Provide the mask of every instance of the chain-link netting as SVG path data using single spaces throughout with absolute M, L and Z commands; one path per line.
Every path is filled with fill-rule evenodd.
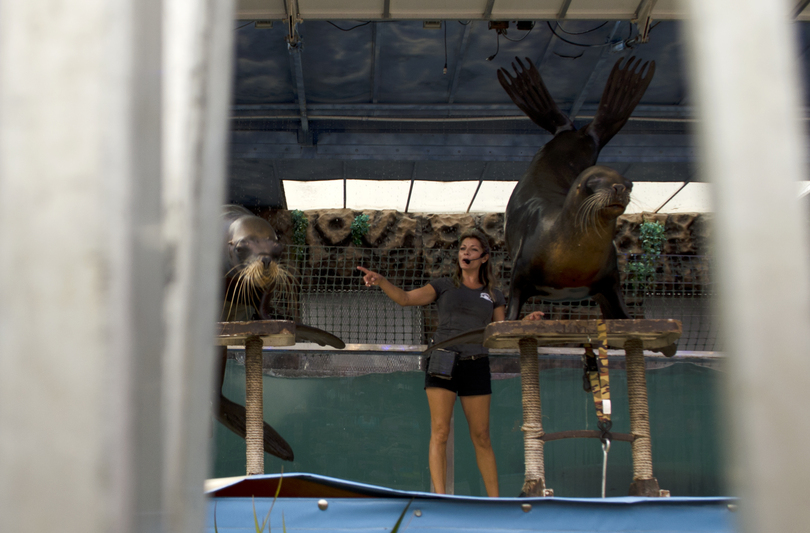
M 408 290 L 424 286 L 433 278 L 451 275 L 457 260 L 456 250 L 447 249 L 395 249 L 387 250 L 344 247 L 308 246 L 288 246 L 282 261 L 296 281 L 295 296 L 276 302 L 277 318 L 293 318 L 305 324 L 323 329 L 354 345 L 385 345 L 383 349 L 395 352 L 426 344 L 435 330 L 437 322 L 435 303 L 424 307 L 401 307 L 391 301 L 376 287 L 365 287 L 358 265 L 377 272 L 399 287 Z M 619 257 L 625 300 L 634 318 L 669 318 L 681 320 L 684 333 L 679 343 L 679 351 L 720 351 L 717 336 L 717 322 L 710 305 L 714 289 L 710 275 L 710 259 L 706 256 L 662 256 L 654 261 L 630 254 Z M 594 301 L 544 302 L 534 298 L 524 305 L 522 316 L 534 310 L 544 310 L 547 319 L 594 319 L 599 317 L 599 307 Z M 508 296 L 511 263 L 506 252 L 492 252 L 492 263 L 499 288 Z

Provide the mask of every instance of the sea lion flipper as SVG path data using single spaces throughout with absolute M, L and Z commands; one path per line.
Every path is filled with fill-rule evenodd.
M 322 346 L 328 345 L 340 349 L 345 348 L 345 343 L 338 337 L 328 332 L 315 327 L 309 326 L 302 324 L 296 323 L 296 334 L 295 338 L 296 342 L 305 341 L 314 342 Z
M 227 428 L 239 436 L 244 439 L 246 435 L 246 415 L 244 407 L 230 400 L 223 395 L 219 395 L 219 408 L 216 414 L 216 419 Z M 278 457 L 283 460 L 290 461 L 294 461 L 294 453 L 290 446 L 266 421 L 263 425 L 263 448 L 266 453 Z
M 562 131 L 575 129 L 570 118 L 559 109 L 546 87 L 536 68 L 530 59 L 525 58 L 529 65 L 528 70 L 520 59 L 516 57 L 517 65 L 513 62 L 512 67 L 515 72 L 514 77 L 505 69 L 498 69 L 497 74 L 499 82 L 515 104 L 534 122 L 542 128 L 554 134 Z
M 586 127 L 586 131 L 593 137 L 599 148 L 604 147 L 607 143 L 624 125 L 643 96 L 653 77 L 655 70 L 655 61 L 646 62 L 639 68 L 641 60 L 631 56 L 622 68 L 621 64 L 625 59 L 619 59 L 614 66 L 610 74 L 604 90 L 595 116 L 592 122 Z

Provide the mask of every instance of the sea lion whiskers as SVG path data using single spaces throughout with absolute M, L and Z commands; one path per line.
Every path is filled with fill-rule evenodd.
M 610 204 L 613 195 L 610 191 L 602 189 L 595 192 L 582 201 L 576 214 L 576 226 L 581 232 L 586 233 L 590 228 L 601 234 L 603 230 L 597 222 L 599 212 Z

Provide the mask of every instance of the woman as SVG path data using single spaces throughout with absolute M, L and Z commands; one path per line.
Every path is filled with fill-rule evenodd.
M 461 235 L 457 264 L 453 276 L 432 280 L 429 284 L 417 289 L 405 291 L 395 286 L 379 274 L 360 266 L 366 286 L 379 286 L 389 298 L 402 306 L 425 306 L 437 300 L 439 321 L 434 341 L 439 342 L 469 330 L 481 328 L 491 322 L 504 320 L 505 300 L 502 292 L 494 288 L 488 240 L 483 234 L 475 230 L 468 230 Z M 443 379 L 426 373 L 425 386 L 431 418 L 431 433 L 429 451 L 429 468 L 435 492 L 445 494 L 446 464 L 446 447 L 455 400 L 458 394 L 468 423 L 477 461 L 489 497 L 497 497 L 499 493 L 496 463 L 490 440 L 489 421 L 491 390 L 489 361 L 486 348 L 480 345 L 459 345 L 451 347 L 460 354 L 451 379 Z

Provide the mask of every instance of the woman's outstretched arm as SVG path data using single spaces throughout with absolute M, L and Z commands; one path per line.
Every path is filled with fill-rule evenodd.
M 379 286 L 388 297 L 401 306 L 421 306 L 429 304 L 435 301 L 437 295 L 432 286 L 428 284 L 420 288 L 409 291 L 405 291 L 395 286 L 384 277 L 377 273 L 369 270 L 361 266 L 357 266 L 357 269 L 364 273 L 363 279 L 366 286 Z

